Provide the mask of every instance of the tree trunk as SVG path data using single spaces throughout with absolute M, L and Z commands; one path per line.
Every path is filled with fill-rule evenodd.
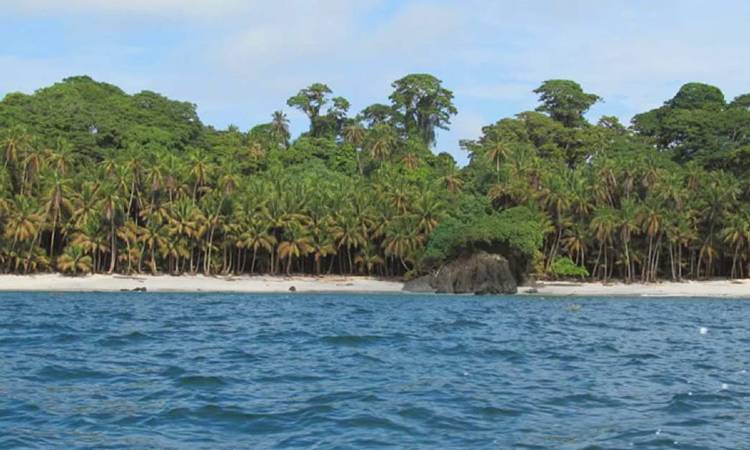
M 110 252 L 111 254 L 110 265 L 108 273 L 113 273 L 115 269 L 116 264 L 117 250 L 114 215 L 113 216 L 110 222 L 111 234 L 111 247 Z

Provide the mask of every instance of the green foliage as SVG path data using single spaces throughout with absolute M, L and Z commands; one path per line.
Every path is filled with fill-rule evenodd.
M 71 143 L 77 152 L 85 156 L 96 158 L 106 149 L 122 149 L 132 145 L 143 146 L 155 145 L 165 147 L 171 150 L 182 150 L 200 140 L 203 127 L 192 104 L 170 100 L 151 92 L 142 92 L 131 97 L 115 86 L 94 81 L 88 77 L 71 77 L 50 87 L 41 89 L 33 95 L 13 94 L 7 96 L 0 104 L 0 128 L 11 128 L 20 124 L 31 134 L 41 139 L 48 146 L 52 146 L 56 140 L 61 138 Z
M 346 116 L 350 105 L 349 101 L 342 97 L 337 97 L 329 98 L 333 91 L 326 85 L 322 83 L 315 83 L 301 90 L 294 96 L 290 97 L 287 101 L 287 105 L 298 109 L 308 116 L 310 123 L 309 135 L 318 138 L 326 136 L 333 137 L 340 135 L 347 118 Z M 322 108 L 330 103 L 330 106 L 326 114 L 322 114 Z
M 542 245 L 542 234 L 538 218 L 530 209 L 522 207 L 514 207 L 498 213 L 476 215 L 464 221 L 454 218 L 445 219 L 435 230 L 426 248 L 425 259 L 434 265 L 444 262 L 460 254 L 482 249 L 504 253 L 516 253 L 530 260 L 534 253 Z
M 534 90 L 534 93 L 539 94 L 541 103 L 537 110 L 538 111 L 549 113 L 552 118 L 558 121 L 567 127 L 573 127 L 580 126 L 585 124 L 584 113 L 589 110 L 591 106 L 601 99 L 593 94 L 585 93 L 579 84 L 570 80 L 547 80 L 538 88 Z
M 428 146 L 435 143 L 435 128 L 447 129 L 451 116 L 458 113 L 453 103 L 453 93 L 449 90 L 444 88 L 440 80 L 429 74 L 411 74 L 392 83 L 394 91 L 389 97 L 398 122 L 407 134 L 419 136 Z
M 550 273 L 556 277 L 561 278 L 584 278 L 589 276 L 589 272 L 586 268 L 576 264 L 568 257 L 558 257 L 553 262 L 550 269 Z
M 151 91 L 130 95 L 116 87 L 84 77 L 73 77 L 29 95 L 10 93 L 0 103 L 0 272 L 30 273 L 51 269 L 70 272 L 169 273 L 270 273 L 293 272 L 415 276 L 462 253 L 485 249 L 506 255 L 520 280 L 528 270 L 560 276 L 618 277 L 628 281 L 750 275 L 750 188 L 750 96 L 741 94 L 728 105 L 718 87 L 690 82 L 661 107 L 636 116 L 630 129 L 613 117 L 602 117 L 594 126 L 583 115 L 599 99 L 570 80 L 550 80 L 537 89 L 542 106 L 485 126 L 479 139 L 460 142 L 471 163 L 462 169 L 449 154 L 432 152 L 436 129 L 446 128 L 456 112 L 452 94 L 432 75 L 412 74 L 394 82 L 389 104 L 376 103 L 350 118 L 348 101 L 320 82 L 307 87 L 287 102 L 310 117 L 310 130 L 292 140 L 286 115 L 280 110 L 246 132 L 233 125 L 222 131 L 202 125 L 191 103 L 173 101 Z
M 750 174 L 750 169 L 746 156 L 746 148 L 750 143 L 750 113 L 741 95 L 729 105 L 726 104 L 723 93 L 716 87 L 699 83 L 688 83 L 683 86 L 675 96 L 661 107 L 635 116 L 633 120 L 635 129 L 642 134 L 654 138 L 661 151 L 672 153 L 676 161 L 683 163 L 694 161 L 706 168 L 728 170 L 742 176 Z
M 722 91 L 717 87 L 701 83 L 687 83 L 681 87 L 677 94 L 665 104 L 671 108 L 678 109 L 712 109 L 717 110 L 723 108 L 726 102 Z

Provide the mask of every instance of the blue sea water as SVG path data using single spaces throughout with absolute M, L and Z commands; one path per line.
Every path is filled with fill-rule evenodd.
M 0 448 L 164 448 L 187 449 L 339 448 L 618 449 L 750 449 L 750 302 L 741 300 L 671 299 L 534 298 L 401 295 L 257 295 L 122 293 L 114 294 L 82 294 L 0 293 Z

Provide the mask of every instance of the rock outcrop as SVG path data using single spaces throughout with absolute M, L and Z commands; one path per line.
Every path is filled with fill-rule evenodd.
M 460 257 L 437 270 L 434 274 L 413 280 L 406 284 L 404 289 L 411 292 L 429 292 L 463 294 L 471 293 L 478 294 L 515 294 L 517 290 L 517 281 L 507 259 L 501 255 L 484 252 L 478 252 L 472 255 Z

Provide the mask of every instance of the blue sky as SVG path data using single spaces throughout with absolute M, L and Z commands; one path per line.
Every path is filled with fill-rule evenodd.
M 748 0 L 530 0 L 464 1 L 372 0 L 203 0 L 26 0 L 2 5 L 0 33 L 0 95 L 14 91 L 29 92 L 72 75 L 84 74 L 118 85 L 130 93 L 151 89 L 173 98 L 195 102 L 203 122 L 222 128 L 231 123 L 246 131 L 251 125 L 268 121 L 272 110 L 286 109 L 297 133 L 307 126 L 304 116 L 285 107 L 285 99 L 313 81 L 326 82 L 336 93 L 352 100 L 353 113 L 373 102 L 385 102 L 393 80 L 412 72 L 431 72 L 455 92 L 458 113 L 449 132 L 440 132 L 436 150 L 451 152 L 461 163 L 467 159 L 458 147 L 458 139 L 478 137 L 481 126 L 536 106 L 533 89 L 546 79 L 569 77 L 605 99 L 589 113 L 593 120 L 604 114 L 616 115 L 626 122 L 636 113 L 659 105 L 687 81 L 702 81 L 721 86 L 728 98 L 750 91 L 750 54 L 746 28 L 750 13 Z

